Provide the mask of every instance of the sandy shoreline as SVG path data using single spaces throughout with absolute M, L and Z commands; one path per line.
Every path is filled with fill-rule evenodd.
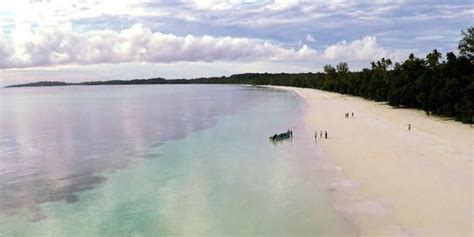
M 471 126 L 440 118 L 426 116 L 423 111 L 408 109 L 394 109 L 386 105 L 350 96 L 310 89 L 283 87 L 277 87 L 295 92 L 306 100 L 308 107 L 306 118 L 309 128 L 316 131 L 328 130 L 329 139 L 318 140 L 341 169 L 344 179 L 334 179 L 331 187 L 335 194 L 337 208 L 351 219 L 360 230 L 362 235 L 371 236 L 389 235 L 402 236 L 473 236 L 473 172 L 472 168 L 474 137 L 474 130 Z M 353 118 L 344 118 L 347 112 L 355 114 Z M 407 127 L 410 122 L 412 128 L 410 132 Z

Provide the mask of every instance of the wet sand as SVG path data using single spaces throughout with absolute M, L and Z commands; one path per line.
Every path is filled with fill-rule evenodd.
M 406 109 L 395 109 L 385 104 L 366 100 L 356 97 L 310 89 L 283 87 L 277 87 L 295 92 L 306 100 L 308 105 L 306 120 L 310 128 L 315 131 L 327 130 L 329 139 L 317 139 L 340 168 L 340 175 L 332 178 L 330 189 L 335 193 L 336 207 L 355 223 L 362 236 L 473 236 L 473 171 L 472 167 L 474 138 L 474 130 L 472 126 L 446 119 L 432 116 L 428 118 L 422 110 Z M 354 117 L 345 118 L 345 113 L 353 113 Z M 410 123 L 412 130 L 407 130 Z

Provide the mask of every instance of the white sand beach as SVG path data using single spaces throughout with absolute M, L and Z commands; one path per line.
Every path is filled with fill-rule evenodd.
M 340 168 L 343 178 L 333 179 L 331 187 L 335 194 L 337 208 L 351 219 L 359 227 L 361 236 L 473 236 L 473 161 L 474 130 L 472 126 L 439 117 L 428 117 L 422 110 L 406 109 L 395 109 L 387 105 L 350 96 L 310 89 L 278 87 L 296 92 L 308 102 L 306 120 L 310 128 L 316 131 L 327 130 L 329 139 L 317 139 Z M 353 113 L 354 117 L 345 118 L 345 113 Z M 411 123 L 411 131 L 407 130 Z

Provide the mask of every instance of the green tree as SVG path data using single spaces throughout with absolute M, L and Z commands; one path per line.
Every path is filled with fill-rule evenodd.
M 439 64 L 439 60 L 440 60 L 442 56 L 440 52 L 438 52 L 435 48 L 433 51 L 426 56 L 426 60 L 428 64 L 428 65 L 431 69 L 435 69 Z
M 347 63 L 345 62 L 340 62 L 338 65 L 337 63 L 336 70 L 338 73 L 347 73 L 349 72 L 349 68 Z
M 466 57 L 472 61 L 470 62 L 474 61 L 474 26 L 472 26 L 467 29 L 467 31 L 462 31 L 463 38 L 459 41 L 458 50 L 459 48 L 460 55 Z
M 328 64 L 326 65 L 325 66 L 324 64 L 323 69 L 326 74 L 332 74 L 336 72 L 336 70 L 332 65 Z
M 376 62 L 372 61 L 371 64 L 372 70 L 381 71 L 387 71 L 392 64 L 392 61 L 389 59 L 382 58 Z

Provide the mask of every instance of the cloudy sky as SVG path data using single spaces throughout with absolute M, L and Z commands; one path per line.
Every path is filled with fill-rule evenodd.
M 411 51 L 421 56 L 435 48 L 444 52 L 455 51 L 461 32 L 474 23 L 474 5 L 472 0 L 433 1 L 383 0 L 316 0 L 312 1 L 288 0 L 124 0 L 0 0 L 0 84 L 5 85 L 28 81 L 49 80 L 75 81 L 144 78 L 159 76 L 169 78 L 187 78 L 249 72 L 297 72 L 320 71 L 324 64 L 346 61 L 353 70 L 368 66 L 371 60 L 385 57 L 398 61 L 406 58 Z

